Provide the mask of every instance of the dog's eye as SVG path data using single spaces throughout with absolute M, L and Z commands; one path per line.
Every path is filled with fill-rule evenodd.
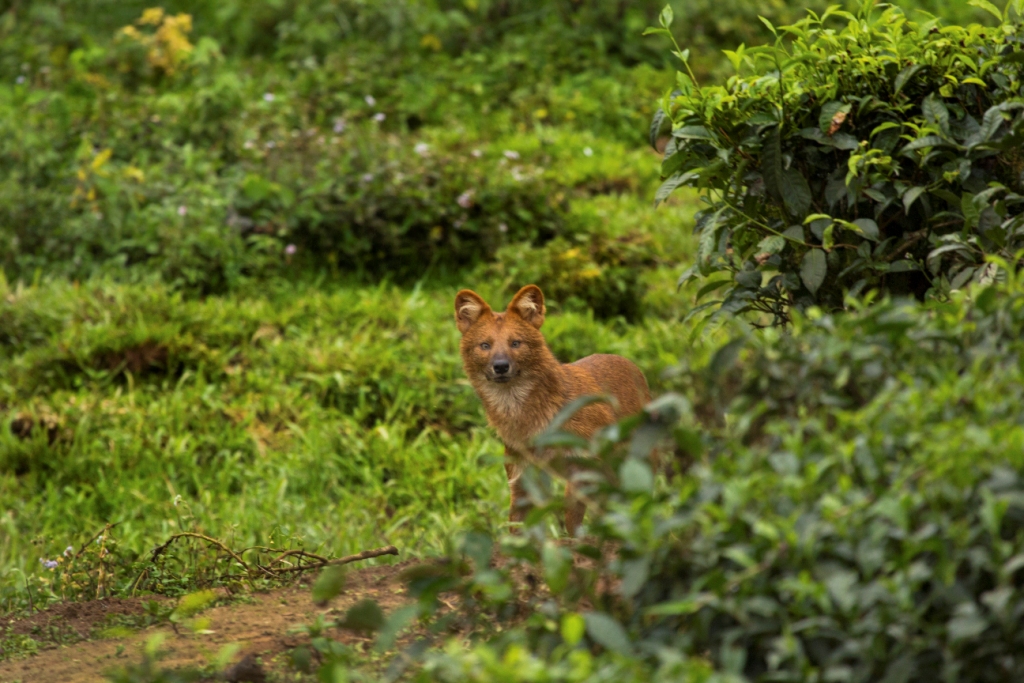
M 511 345 L 512 348 L 518 348 L 520 345 L 520 341 L 516 340 L 514 341 L 512 341 L 510 345 Z
M 480 344 L 480 348 L 485 351 L 490 350 L 491 346 L 489 343 L 484 342 Z

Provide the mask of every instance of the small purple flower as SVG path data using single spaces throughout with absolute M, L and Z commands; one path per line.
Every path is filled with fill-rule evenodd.
M 344 132 L 346 128 L 346 124 L 345 120 L 341 118 L 337 118 L 334 122 L 333 129 L 334 133 L 339 134 Z
M 384 121 L 386 118 L 386 114 L 382 112 L 378 112 L 373 116 L 373 120 L 379 123 Z
M 508 159 L 513 160 L 517 160 L 520 158 L 520 154 L 516 151 L 512 150 L 507 150 L 502 153 Z
M 41 560 L 41 561 L 46 569 L 54 569 L 58 566 L 58 562 L 55 560 L 44 560 L 46 561 Z
M 297 251 L 297 248 L 295 244 L 288 244 L 285 248 L 284 252 L 286 256 L 292 257 Z
M 473 200 L 475 191 L 473 189 L 469 189 L 460 194 L 457 199 L 457 202 L 460 207 L 467 209 L 473 206 L 474 202 Z
M 371 107 L 375 106 L 376 102 L 376 99 L 371 95 L 365 95 L 364 99 L 367 105 Z
M 273 102 L 275 99 L 275 95 L 272 93 L 268 92 L 263 95 L 263 100 L 269 103 L 269 102 Z
M 177 210 L 177 214 L 182 217 L 186 215 L 187 213 L 187 207 L 184 205 L 180 205 Z

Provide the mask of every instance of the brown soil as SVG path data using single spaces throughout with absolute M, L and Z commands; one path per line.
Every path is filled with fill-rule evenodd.
M 293 627 L 309 623 L 319 614 L 342 613 L 358 601 L 367 598 L 376 599 L 386 614 L 406 602 L 399 574 L 409 563 L 371 567 L 349 573 L 345 591 L 327 607 L 313 605 L 308 586 L 299 584 L 270 592 L 253 594 L 244 601 L 211 608 L 200 615 L 208 620 L 212 634 L 196 635 L 185 627 L 176 632 L 166 622 L 125 636 L 87 640 L 70 645 L 55 644 L 76 637 L 87 637 L 111 625 L 111 619 L 138 617 L 144 614 L 144 602 L 150 598 L 111 599 L 57 605 L 27 618 L 0 623 L 0 629 L 9 627 L 14 634 L 23 634 L 50 644 L 37 655 L 0 662 L 0 683 L 102 682 L 105 672 L 140 660 L 143 645 L 155 632 L 165 633 L 163 666 L 170 668 L 203 667 L 225 645 L 238 642 L 242 647 L 234 661 L 253 655 L 261 660 L 265 669 L 280 670 L 285 666 L 281 654 L 304 642 L 304 636 L 293 632 Z M 342 640 L 353 643 L 370 640 L 356 635 L 340 634 Z M 251 680 L 244 676 L 234 680 Z
M 138 617 L 144 614 L 144 598 L 110 598 L 85 602 L 57 604 L 43 611 L 15 621 L 9 624 L 12 633 L 17 635 L 40 636 L 44 639 L 61 641 L 70 638 L 88 638 L 95 629 L 111 624 L 116 617 Z

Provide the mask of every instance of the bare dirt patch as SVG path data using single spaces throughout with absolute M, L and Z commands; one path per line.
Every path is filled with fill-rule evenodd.
M 104 672 L 139 660 L 143 643 L 156 632 L 165 632 L 163 666 L 170 668 L 201 667 L 226 644 L 239 643 L 242 647 L 235 661 L 250 654 L 260 658 L 267 669 L 281 669 L 284 665 L 280 654 L 304 642 L 304 636 L 293 632 L 294 627 L 310 622 L 319 614 L 343 612 L 360 600 L 369 598 L 377 601 L 386 613 L 407 602 L 399 575 L 409 562 L 387 566 L 369 567 L 349 573 L 345 591 L 326 607 L 314 606 L 307 584 L 299 584 L 269 592 L 252 594 L 247 600 L 208 609 L 202 616 L 210 619 L 210 635 L 196 635 L 186 629 L 173 630 L 169 623 L 153 626 L 124 637 L 88 640 L 65 646 L 52 645 L 31 657 L 0 662 L 0 683 L 52 683 L 56 681 L 79 683 L 104 681 Z M 38 614 L 1 625 L 21 634 L 39 633 L 40 628 L 65 628 L 85 637 L 110 621 L 108 615 L 142 615 L 146 598 L 104 600 L 58 605 Z M 364 639 L 356 635 L 336 633 L 343 641 L 356 642 Z
M 71 602 L 54 605 L 40 612 L 8 624 L 13 634 L 32 636 L 41 636 L 40 640 L 65 639 L 69 637 L 88 638 L 94 630 L 110 625 L 116 617 L 141 617 L 145 611 L 143 598 L 110 598 L 85 602 Z

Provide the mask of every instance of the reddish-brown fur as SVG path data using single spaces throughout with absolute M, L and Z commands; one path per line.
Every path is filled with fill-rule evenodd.
M 505 444 L 506 467 L 511 495 L 510 521 L 519 521 L 525 516 L 521 502 L 525 495 L 519 479 L 524 469 L 532 439 L 545 429 L 560 410 L 573 400 L 585 395 L 606 394 L 616 398 L 615 406 L 604 403 L 590 404 L 576 412 L 562 428 L 569 432 L 588 439 L 599 429 L 623 417 L 638 413 L 651 398 L 645 376 L 631 361 L 617 355 L 595 354 L 568 364 L 561 364 L 549 349 L 540 330 L 546 312 L 543 294 L 536 285 L 527 285 L 517 293 L 504 313 L 495 313 L 479 295 L 469 290 L 461 290 L 455 298 L 455 319 L 462 336 L 460 350 L 465 372 L 484 405 L 489 421 Z M 572 499 L 571 490 L 567 490 L 566 529 L 573 536 L 583 517 L 584 505 Z M 507 362 L 509 367 L 501 376 L 494 370 Z

